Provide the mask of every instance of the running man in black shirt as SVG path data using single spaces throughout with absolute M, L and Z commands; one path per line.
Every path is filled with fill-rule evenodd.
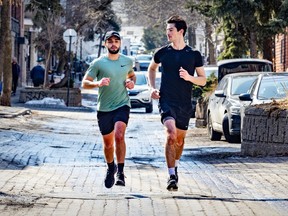
M 192 87 L 193 84 L 204 86 L 206 83 L 206 79 L 201 55 L 199 51 L 195 51 L 185 43 L 184 38 L 187 28 L 186 22 L 179 16 L 172 16 L 167 21 L 166 34 L 170 44 L 160 48 L 156 51 L 148 69 L 150 86 L 153 88 L 152 95 L 152 99 L 159 99 L 159 108 L 161 115 L 161 120 L 167 132 L 165 148 L 165 154 L 169 175 L 167 186 L 167 191 L 178 190 L 178 176 L 177 169 L 184 145 L 184 141 L 192 112 L 192 105 L 191 101 Z M 155 87 L 155 82 L 156 72 L 161 62 L 163 70 L 162 73 L 160 91 Z M 197 77 L 194 77 L 194 72 L 196 69 Z

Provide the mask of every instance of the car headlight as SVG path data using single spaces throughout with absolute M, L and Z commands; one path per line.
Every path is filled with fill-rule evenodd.
M 240 107 L 237 107 L 234 106 L 230 107 L 230 110 L 231 114 L 236 115 L 240 115 Z

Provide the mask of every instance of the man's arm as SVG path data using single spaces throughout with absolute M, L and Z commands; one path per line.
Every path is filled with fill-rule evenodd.
M 159 64 L 155 63 L 156 62 L 152 59 L 148 68 L 148 76 L 149 80 L 149 84 L 154 90 L 156 87 L 155 83 L 156 77 L 156 73 L 159 66 Z
M 206 83 L 206 77 L 205 73 L 204 68 L 203 66 L 199 67 L 195 67 L 197 68 L 195 69 L 197 74 L 197 77 L 193 76 L 190 75 L 186 70 L 181 67 L 180 67 L 179 71 L 180 77 L 187 81 L 192 82 L 192 83 L 197 85 L 204 86 Z
M 89 89 L 98 88 L 104 86 L 109 86 L 110 80 L 110 78 L 102 78 L 102 79 L 98 81 L 94 81 L 94 78 L 90 76 L 87 75 L 89 74 L 85 74 L 85 75 L 82 81 L 82 87 L 85 89 Z
M 135 71 L 131 72 L 130 72 L 127 77 L 129 79 L 135 83 L 136 81 L 136 76 L 134 72 Z
M 154 99 L 159 99 L 160 97 L 160 93 L 158 89 L 156 89 L 155 78 L 156 80 L 156 73 L 159 66 L 159 64 L 155 63 L 154 59 L 152 59 L 148 68 L 148 71 L 149 75 L 148 73 L 149 83 L 150 87 L 154 89 L 152 90 L 151 94 L 151 97 Z
M 202 86 L 206 85 L 206 77 L 203 65 L 202 67 L 196 67 L 196 70 L 195 68 L 197 75 L 197 77 L 193 77 L 197 79 L 194 79 L 194 84 Z
M 133 89 L 135 85 L 136 80 L 136 76 L 133 70 L 132 72 L 131 72 L 127 75 L 127 79 L 125 83 L 125 87 L 129 89 Z

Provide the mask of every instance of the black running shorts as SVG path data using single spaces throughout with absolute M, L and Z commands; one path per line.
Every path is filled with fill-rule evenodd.
M 160 102 L 159 105 L 159 109 L 161 116 L 161 121 L 163 125 L 165 121 L 169 119 L 174 119 L 176 124 L 176 128 L 183 130 L 188 130 L 189 123 L 192 113 L 192 105 L 180 105 L 169 103 L 164 102 Z
M 98 111 L 97 114 L 98 124 L 102 135 L 106 135 L 110 133 L 114 130 L 114 126 L 117 121 L 119 121 L 124 122 L 127 126 L 128 124 L 129 117 L 130 111 L 130 107 L 125 105 L 125 106 L 119 108 L 115 110 L 108 112 L 104 112 Z

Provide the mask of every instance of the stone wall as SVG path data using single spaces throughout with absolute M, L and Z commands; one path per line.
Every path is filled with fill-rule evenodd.
M 272 112 L 271 109 L 264 108 L 258 107 L 248 107 L 245 111 L 245 116 L 243 119 L 242 135 L 241 150 L 241 154 L 249 156 L 273 156 L 282 155 L 280 156 L 288 155 L 288 110 L 281 110 L 277 109 Z
M 58 99 L 63 99 L 66 105 L 67 105 L 67 88 L 53 89 L 46 89 L 34 87 L 28 87 L 26 88 L 21 90 L 20 93 L 19 102 L 24 103 L 28 101 L 35 100 L 41 100 L 48 97 Z M 69 105 L 67 106 L 77 107 L 82 105 L 81 103 L 82 99 L 81 90 L 78 88 L 70 88 L 69 91 Z

